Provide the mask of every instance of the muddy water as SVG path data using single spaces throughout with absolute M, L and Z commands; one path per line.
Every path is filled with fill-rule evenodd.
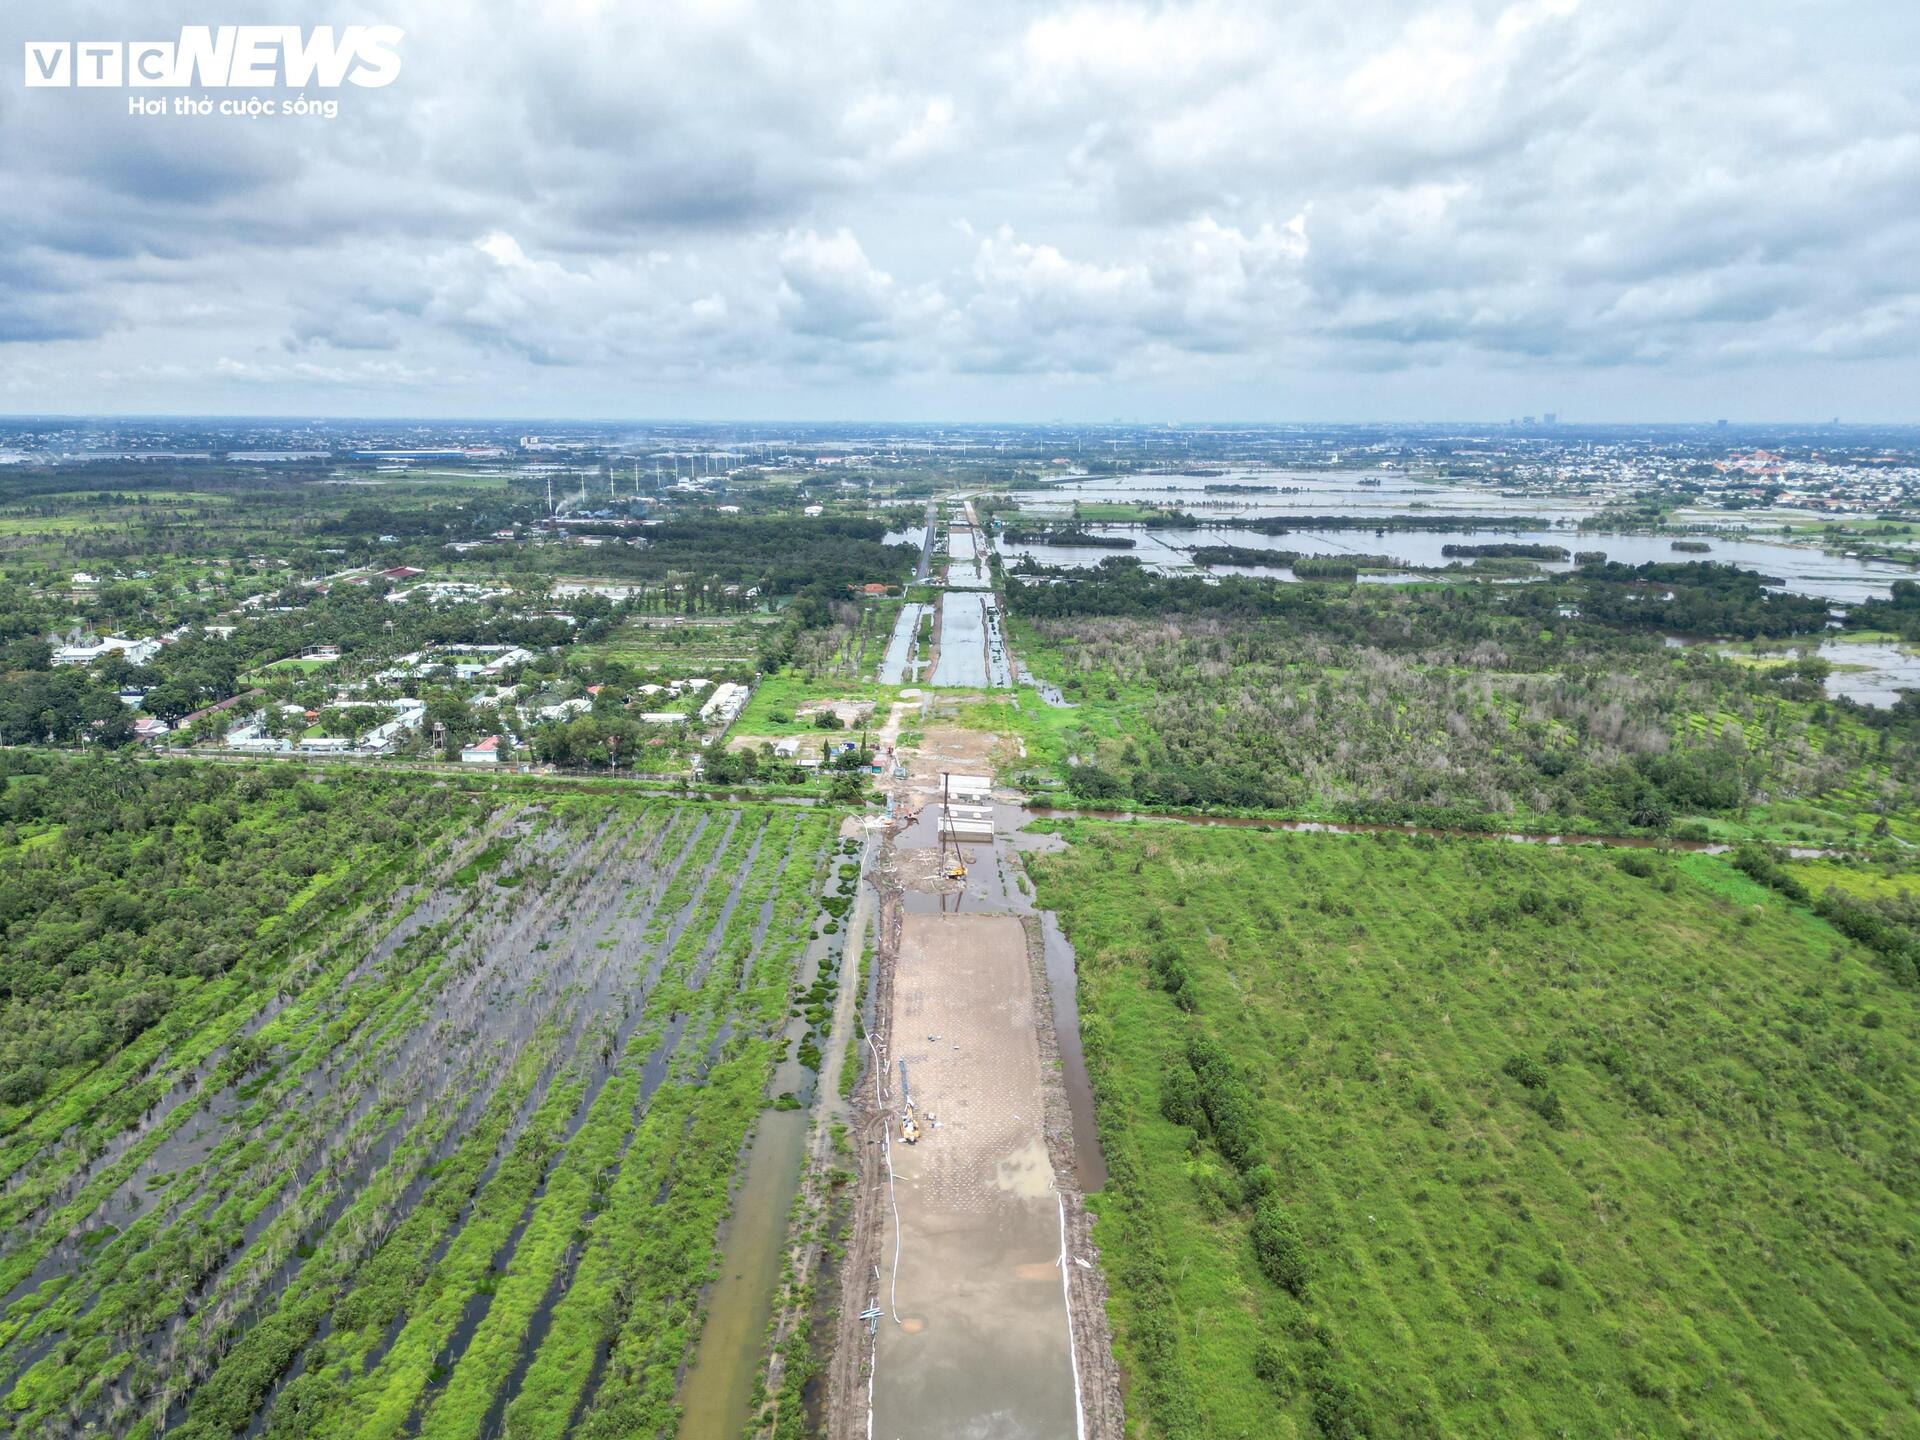
M 818 1105 L 837 1105 L 837 1096 L 820 1094 L 814 1073 L 799 1063 L 796 1053 L 809 1027 L 804 1017 L 795 1017 L 784 1028 L 786 1057 L 775 1069 L 769 1093 L 796 1095 L 806 1108 L 791 1110 L 763 1109 L 741 1171 L 728 1220 L 720 1238 L 721 1268 L 706 1297 L 706 1314 L 693 1361 L 681 1382 L 679 1440 L 737 1440 L 747 1426 L 764 1364 L 766 1339 L 785 1258 L 788 1218 L 800 1188 L 810 1119 Z M 841 964 L 840 983 L 853 983 L 844 968 L 845 926 L 833 935 L 814 939 L 797 968 L 796 987 L 810 988 L 824 964 Z M 767 897 L 756 927 L 756 953 L 772 916 L 773 897 Z M 845 1039 L 836 1029 L 823 1040 L 825 1049 L 835 1047 Z M 858 880 L 830 893 L 854 894 L 863 881 Z
M 1039 914 L 1044 943 L 1044 953 L 1059 1055 L 1071 1117 L 1074 1154 L 1079 1183 L 1084 1193 L 1105 1189 L 1107 1170 L 1096 1127 L 1092 1089 L 1086 1066 L 1080 1032 L 1075 951 L 1060 928 L 1056 915 L 1049 910 Z
M 575 1053 L 586 1030 L 587 1011 L 624 1010 L 614 1034 L 622 1042 L 640 1020 L 634 1007 L 611 1002 L 631 998 L 632 980 L 618 985 L 610 976 L 629 973 L 643 957 L 627 946 L 595 942 L 633 939 L 651 916 L 666 880 L 654 874 L 636 904 L 620 881 L 651 872 L 660 835 L 603 829 L 568 846 L 564 869 L 583 878 L 540 893 L 484 891 L 481 909 L 443 939 L 449 960 L 432 979 L 427 1014 L 408 1031 L 361 1036 L 370 1046 L 349 1068 L 307 1078 L 301 1104 L 325 1110 L 306 1136 L 277 1154 L 289 1186 L 248 1223 L 239 1250 L 250 1246 L 304 1185 L 323 1170 L 335 1177 L 317 1228 L 326 1231 L 372 1174 L 390 1164 L 399 1143 L 443 1103 L 457 1104 L 468 1118 L 477 1114 L 491 1090 L 481 1077 L 527 1038 L 543 1017 L 558 1017 L 563 1033 L 562 1058 Z M 300 1255 L 289 1253 L 262 1289 L 260 1273 L 235 1271 L 226 1259 L 208 1280 L 208 1294 L 250 1316 L 255 1300 L 280 1290 L 299 1270 Z M 516 957 L 543 951 L 542 980 L 530 986 L 513 985 L 515 1004 L 498 1004 L 497 991 Z M 381 1094 L 405 1104 L 397 1121 L 384 1129 L 360 1127 Z M 139 1341 L 139 1352 L 152 1360 L 183 1331 L 178 1317 L 161 1331 Z M 420 1173 L 408 1182 L 402 1209 L 410 1208 L 428 1177 Z M 457 1124 L 435 1147 L 433 1159 L 448 1153 L 465 1127 Z M 658 978 L 658 956 L 643 982 L 647 992 Z M 406 1163 L 412 1171 L 424 1162 L 417 1156 Z
M 694 1360 L 682 1386 L 683 1415 L 677 1433 L 681 1440 L 738 1440 L 747 1423 L 783 1255 L 788 1213 L 798 1188 L 808 1123 L 807 1111 L 763 1111 L 723 1241 L 723 1267 L 709 1294 L 708 1312 Z

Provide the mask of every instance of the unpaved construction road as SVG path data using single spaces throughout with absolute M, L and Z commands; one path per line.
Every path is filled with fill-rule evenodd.
M 1119 1382 L 1104 1311 L 1105 1293 L 1077 1184 L 1070 1113 L 1060 1075 L 1038 920 L 1018 887 L 1019 862 L 1009 848 L 968 843 L 965 881 L 943 878 L 935 818 L 941 770 L 986 774 L 992 737 L 916 718 L 926 731 L 917 752 L 901 752 L 910 774 L 891 783 L 895 820 L 872 871 L 881 898 L 872 1050 L 857 1100 L 861 1181 L 841 1295 L 841 1328 L 829 1381 L 829 1434 L 836 1440 L 1119 1440 L 1122 1430 Z M 900 1140 L 901 1059 L 922 1121 L 922 1140 L 912 1147 Z M 906 705 L 887 718 L 882 743 L 899 734 Z
M 926 1133 L 917 1146 L 891 1146 L 899 1257 L 882 1256 L 890 1320 L 877 1334 L 873 1399 L 875 1437 L 1029 1437 L 1044 1440 L 1077 1434 L 1074 1372 L 1062 1269 L 1063 1230 L 1042 1128 L 1044 1104 L 1025 931 L 1011 914 L 908 914 L 904 919 L 893 993 L 894 1061 L 905 1060 Z

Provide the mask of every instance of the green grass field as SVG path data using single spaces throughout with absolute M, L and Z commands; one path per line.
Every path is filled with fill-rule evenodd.
M 1920 1227 L 1920 997 L 1889 980 L 1862 951 L 1714 857 L 1073 822 L 1066 854 L 1032 858 L 1040 903 L 1056 909 L 1078 949 L 1082 1024 L 1112 1178 L 1095 1205 L 1133 1424 L 1151 1436 L 1884 1436 L 1920 1434 L 1920 1297 L 1913 1250 Z
M 778 618 L 771 615 L 736 619 L 704 620 L 628 619 L 607 639 L 574 649 L 577 659 L 613 661 L 640 670 L 656 670 L 669 677 L 700 675 L 751 668 L 763 640 L 764 628 Z

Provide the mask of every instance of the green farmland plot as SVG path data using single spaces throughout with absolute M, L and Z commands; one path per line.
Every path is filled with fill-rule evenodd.
M 1441 840 L 1071 823 L 1068 852 L 1034 859 L 1040 903 L 1057 909 L 1078 953 L 1083 1030 L 1112 1179 L 1095 1204 L 1133 1423 L 1150 1436 L 1884 1436 L 1920 1434 L 1920 997 L 1857 945 L 1717 858 Z
M 82 882 L 101 869 L 159 867 L 169 839 L 198 886 L 213 892 L 242 837 L 309 819 L 339 846 L 357 839 L 336 807 L 357 798 L 365 846 L 319 889 L 264 874 L 267 901 L 226 929 L 227 968 L 179 983 L 141 1034 L 39 1071 L 4 1113 L 6 1247 L 0 1253 L 0 1433 L 225 1436 L 453 1436 L 671 1433 L 677 1375 L 695 1338 L 735 1161 L 764 1104 L 799 961 L 815 930 L 833 815 L 783 807 L 725 807 L 598 793 L 464 791 L 429 782 L 351 779 L 335 787 L 181 765 L 157 786 L 128 771 L 151 834 L 130 845 L 68 813 L 70 779 L 26 776 L 3 793 L 66 825 L 51 842 L 0 851 L 5 936 L 12 950 L 55 944 Z M 120 1021 L 126 1007 L 88 1008 L 110 956 L 147 953 L 108 924 L 103 948 L 73 952 L 104 968 L 92 991 L 8 999 L 8 1020 L 43 1033 Z

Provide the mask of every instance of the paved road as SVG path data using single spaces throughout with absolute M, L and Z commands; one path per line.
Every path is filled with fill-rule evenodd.
M 928 579 L 930 572 L 936 523 L 936 502 L 929 500 L 924 519 L 924 530 L 921 554 L 915 578 L 917 583 L 925 583 Z

